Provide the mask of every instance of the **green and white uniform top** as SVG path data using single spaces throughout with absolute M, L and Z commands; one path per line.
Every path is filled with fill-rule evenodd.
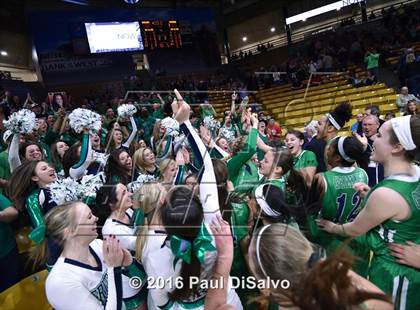
M 306 150 L 302 150 L 300 154 L 298 156 L 294 157 L 293 161 L 294 169 L 298 170 L 303 168 L 310 167 L 317 167 L 318 165 L 317 158 L 316 160 L 316 155 L 311 151 Z
M 367 241 L 374 254 L 371 263 L 369 271 L 369 279 L 386 293 L 392 296 L 395 308 L 398 309 L 420 309 L 420 270 L 418 269 L 397 263 L 391 254 L 388 245 L 392 243 L 405 244 L 407 240 L 420 245 L 420 168 L 416 167 L 417 174 L 415 176 L 401 175 L 394 175 L 388 177 L 373 187 L 367 197 L 367 201 L 372 193 L 379 188 L 383 187 L 388 188 L 397 192 L 401 195 L 410 207 L 411 214 L 409 218 L 402 220 L 387 220 L 371 230 L 367 234 Z
M 367 184 L 368 180 L 368 176 L 364 170 L 360 168 L 350 167 L 336 167 L 329 171 L 320 174 L 324 181 L 324 185 L 325 189 L 322 201 L 322 208 L 317 217 L 324 219 L 340 224 L 344 224 L 353 221 L 360 211 L 362 204 L 362 199 L 357 192 L 353 188 L 353 184 L 359 182 Z M 308 238 L 311 241 L 320 245 L 325 248 L 328 256 L 340 247 L 345 239 L 339 236 L 330 234 L 320 230 L 315 222 L 316 216 L 308 216 L 307 220 Z M 367 273 L 369 251 L 366 244 L 365 235 L 359 237 L 353 238 L 349 245 L 351 253 L 360 258 L 353 267 L 358 274 L 365 277 Z
M 149 230 L 147 240 L 143 250 L 141 260 L 145 268 L 148 277 L 156 281 L 149 286 L 148 305 L 148 309 L 162 309 L 166 310 L 173 309 L 204 309 L 205 298 L 207 293 L 207 288 L 203 287 L 195 294 L 186 299 L 179 301 L 174 301 L 169 298 L 169 293 L 175 289 L 175 285 L 180 278 L 180 273 L 183 260 L 179 259 L 174 266 L 174 256 L 170 248 L 165 230 Z M 204 264 L 201 264 L 200 280 L 209 280 L 212 275 L 214 266 L 217 259 L 217 251 L 206 251 Z M 238 296 L 234 289 L 228 289 L 227 299 L 227 303 L 232 305 L 236 309 L 242 309 L 242 305 Z M 211 231 L 209 226 L 206 224 L 207 231 Z M 215 246 L 214 239 L 212 236 L 212 245 Z M 185 282 L 187 286 L 188 281 Z
M 361 209 L 361 204 L 362 200 L 357 191 L 353 190 L 353 185 L 358 182 L 368 184 L 368 177 L 365 171 L 361 168 L 349 167 L 336 167 L 329 171 L 320 174 L 324 179 L 325 190 L 323 198 L 323 206 L 321 210 L 320 216 L 325 219 L 341 224 L 353 221 Z
M 121 246 L 131 251 L 135 251 L 136 242 L 137 236 L 136 237 L 137 227 L 133 223 L 127 224 L 111 218 L 112 217 L 108 217 L 104 224 L 102 228 L 102 235 L 104 238 L 110 235 L 115 235 L 120 242 Z M 131 222 L 132 222 L 134 212 L 132 208 L 128 208 L 125 213 Z
M 90 243 L 89 249 L 96 262 L 96 267 L 88 265 L 78 261 L 60 256 L 48 276 L 45 284 L 47 299 L 54 309 L 60 310 L 73 308 L 74 309 L 123 309 L 122 299 L 126 299 L 129 301 L 140 292 L 141 288 L 132 288 L 129 284 L 130 278 L 135 276 L 142 278 L 146 277 L 145 273 L 135 260 L 130 266 L 121 268 L 107 266 L 103 258 L 102 247 L 102 240 L 96 239 Z M 125 304 L 126 308 L 131 308 L 130 305 Z
M 368 192 L 367 200 L 376 189 L 383 187 L 391 189 L 399 193 L 404 199 L 410 207 L 411 212 L 411 216 L 407 219 L 399 221 L 393 220 L 388 220 L 381 224 L 373 230 L 369 232 L 369 243 L 375 255 L 381 256 L 394 263 L 393 257 L 389 253 L 387 245 L 389 243 L 404 243 L 407 241 L 411 241 L 420 244 L 420 185 L 419 175 L 412 177 L 404 175 L 397 175 L 388 177 L 373 187 L 369 193 Z M 419 171 L 418 167 L 416 170 Z

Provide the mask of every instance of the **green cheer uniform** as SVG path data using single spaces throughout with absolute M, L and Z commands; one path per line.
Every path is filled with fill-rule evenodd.
M 394 257 L 390 253 L 388 246 L 391 243 L 405 244 L 408 240 L 420 245 L 420 187 L 419 172 L 416 177 L 411 177 L 399 175 L 388 177 L 373 187 L 369 193 L 367 199 L 377 189 L 383 187 L 391 189 L 399 193 L 405 200 L 409 206 L 411 211 L 411 216 L 407 219 L 399 221 L 387 220 L 367 233 L 367 241 L 373 253 L 373 257 L 369 269 L 369 280 L 371 281 L 386 293 L 392 296 L 395 307 L 395 309 L 420 309 L 420 270 L 396 262 Z

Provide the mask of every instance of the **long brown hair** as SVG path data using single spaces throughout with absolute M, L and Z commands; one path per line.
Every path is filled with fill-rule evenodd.
M 31 179 L 35 175 L 35 171 L 37 164 L 43 161 L 27 161 L 14 170 L 10 178 L 6 192 L 7 196 L 11 199 L 14 205 L 18 210 L 22 212 L 25 208 L 26 199 L 31 193 L 34 189 L 38 188 L 38 184 Z
M 68 144 L 66 142 L 62 140 L 58 140 L 52 144 L 50 148 L 51 152 L 52 163 L 53 163 L 55 167 L 60 166 L 58 165 L 62 164 L 62 160 L 63 160 L 58 153 L 57 145 L 60 141 L 61 142 Z M 64 158 L 64 155 L 63 156 Z
M 129 154 L 125 149 L 119 149 L 111 152 L 110 156 L 108 160 L 107 165 L 105 168 L 106 177 L 109 182 L 116 182 L 113 178 L 114 176 L 118 178 L 118 182 L 123 183 L 121 184 L 127 185 L 130 181 L 131 183 L 131 174 L 130 176 L 131 170 L 130 172 L 122 166 L 120 162 L 119 157 L 121 153 L 125 152 Z
M 107 145 L 106 146 L 107 148 L 109 144 L 109 151 L 112 151 L 116 149 L 116 146 L 113 137 L 114 133 L 117 131 L 121 132 L 122 136 L 122 139 L 121 144 L 125 143 L 124 142 L 124 134 L 122 130 L 121 129 L 113 128 L 115 129 L 110 128 L 106 136 L 106 141 Z
M 306 201 L 307 188 L 306 183 L 302 174 L 294 168 L 293 161 L 293 157 L 289 149 L 285 147 L 279 147 L 281 148 L 276 148 L 273 152 L 274 159 L 272 169 L 274 169 L 277 167 L 282 167 L 282 175 L 287 175 L 286 184 L 286 190 L 293 192 L 297 199 L 297 201 Z

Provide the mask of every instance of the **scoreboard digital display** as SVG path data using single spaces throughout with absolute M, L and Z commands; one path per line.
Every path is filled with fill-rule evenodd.
M 166 21 L 158 20 L 145 20 L 141 22 L 141 27 L 143 34 L 143 38 L 144 48 L 149 50 L 160 49 L 180 48 L 183 44 L 180 28 L 178 22 L 173 20 Z

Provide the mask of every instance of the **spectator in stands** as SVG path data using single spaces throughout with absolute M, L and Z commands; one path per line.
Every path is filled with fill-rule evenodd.
M 371 105 L 365 108 L 365 114 L 368 115 L 374 115 L 378 118 L 380 126 L 379 126 L 380 128 L 385 121 L 380 118 L 380 111 L 379 106 L 375 105 Z
M 305 141 L 303 147 L 304 149 L 307 143 L 308 144 L 312 139 L 316 137 L 317 133 L 316 124 L 317 126 L 317 121 L 313 120 L 312 120 L 304 127 L 304 131 Z
M 308 65 L 309 73 L 312 74 L 316 73 L 318 71 L 317 68 L 317 64 L 315 61 L 311 60 L 310 59 L 310 63 Z M 320 85 L 322 80 L 320 75 L 316 75 L 316 74 L 312 76 L 311 80 L 311 84 L 314 85 Z
M 366 52 L 365 58 L 364 60 L 367 66 L 367 70 L 371 72 L 375 77 L 378 77 L 379 69 L 379 60 L 380 54 L 376 52 L 376 50 L 372 48 Z
M 370 86 L 375 84 L 377 83 L 377 79 L 376 76 L 374 76 L 370 70 L 369 72 L 368 70 L 367 75 L 366 79 L 365 79 L 363 84 L 366 86 Z
M 407 55 L 406 59 L 405 72 L 404 72 L 407 83 L 407 85 L 414 95 L 418 96 L 420 95 L 420 91 L 419 87 L 420 83 L 420 57 L 416 57 L 414 51 L 412 51 Z M 420 31 L 420 26 L 419 29 Z
M 356 117 L 357 122 L 352 125 L 351 130 L 353 132 L 357 132 L 360 136 L 363 132 L 363 128 L 362 125 L 363 117 L 364 117 L 362 113 L 358 113 Z
M 368 144 L 366 150 L 366 156 L 370 156 L 373 150 L 373 142 L 376 137 L 376 135 L 380 126 L 379 118 L 375 115 L 371 114 L 364 117 L 362 124 L 363 128 L 363 132 L 367 140 Z M 371 187 L 375 185 L 384 178 L 384 173 L 383 166 L 373 161 L 370 161 L 367 171 L 368 176 L 369 180 L 369 186 Z
M 360 87 L 364 85 L 362 80 L 359 78 L 359 74 L 353 71 L 348 75 L 347 80 L 349 84 L 353 85 L 353 87 Z
M 277 123 L 273 117 L 270 117 L 267 127 L 267 132 L 269 139 L 269 141 L 277 141 L 281 138 L 282 132 L 281 126 L 280 126 L 278 122 Z
M 401 92 L 398 97 L 396 102 L 398 107 L 399 107 L 401 112 L 403 112 L 405 109 L 409 101 L 416 101 L 414 102 L 420 103 L 420 100 L 412 94 L 409 94 L 408 88 L 404 86 L 404 87 L 401 88 Z
M 405 110 L 404 116 L 407 115 L 415 115 L 419 113 L 419 108 L 417 102 L 414 100 L 410 100 L 412 101 L 409 101 L 406 107 L 406 112 Z

